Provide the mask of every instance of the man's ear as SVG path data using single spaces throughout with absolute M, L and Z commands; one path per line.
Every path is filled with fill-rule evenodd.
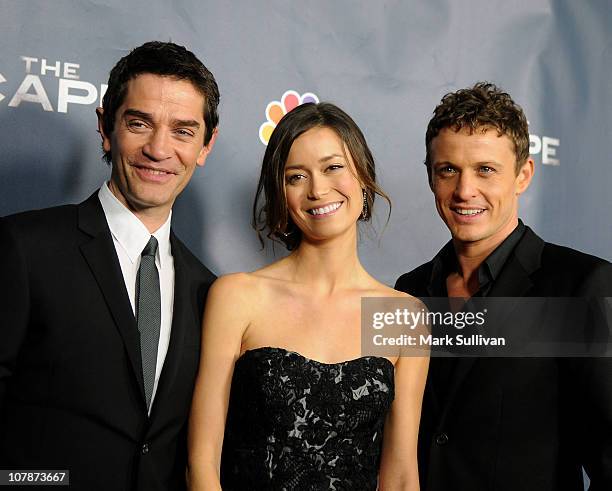
M 104 110 L 102 107 L 96 107 L 96 111 L 98 122 L 98 132 L 100 133 L 102 140 L 102 147 L 105 152 L 110 152 L 111 148 L 110 135 L 106 135 L 104 128 L 103 118 Z
M 216 141 L 218 133 L 218 128 L 214 128 L 211 138 L 206 146 L 203 146 L 200 152 L 196 161 L 196 164 L 201 167 L 204 166 L 206 159 L 211 151 Z
M 522 194 L 528 187 L 533 177 L 534 173 L 534 161 L 532 158 L 528 158 L 519 170 L 515 182 L 515 191 L 517 195 Z

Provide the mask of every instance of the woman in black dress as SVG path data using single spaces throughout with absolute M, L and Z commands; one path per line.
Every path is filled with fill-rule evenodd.
M 285 115 L 271 136 L 264 158 L 254 209 L 254 222 L 258 232 L 283 243 L 291 254 L 255 272 L 228 275 L 217 280 L 210 290 L 204 315 L 201 360 L 190 421 L 188 481 L 191 490 L 329 490 L 419 489 L 416 452 L 419 419 L 428 358 L 361 356 L 360 321 L 362 297 L 406 297 L 371 277 L 361 265 L 357 252 L 358 221 L 370 221 L 375 194 L 386 197 L 375 182 L 374 162 L 361 131 L 348 115 L 334 105 L 322 103 L 301 105 Z

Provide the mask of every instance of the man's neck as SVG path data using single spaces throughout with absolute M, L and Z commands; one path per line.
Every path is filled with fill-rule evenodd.
M 107 184 L 110 191 L 124 207 L 139 219 L 151 234 L 153 234 L 167 222 L 171 209 L 172 208 L 149 207 L 151 208 L 139 208 L 136 204 L 132 203 L 123 195 L 119 189 L 111 179 Z
M 456 296 L 450 294 L 450 291 L 469 293 L 469 295 L 460 295 L 463 296 L 471 296 L 477 292 L 480 286 L 479 283 L 478 271 L 483 262 L 487 259 L 496 248 L 500 246 L 515 229 L 518 224 L 518 218 L 509 221 L 507 225 L 491 236 L 481 241 L 469 242 L 462 242 L 453 239 L 453 243 L 456 255 L 458 267 L 458 271 L 448 276 L 447 283 L 447 289 L 449 289 L 449 296 Z
M 153 214 L 148 214 L 142 211 L 138 211 L 131 209 L 130 210 L 145 226 L 150 233 L 153 234 L 168 220 L 169 210 L 162 214 L 157 213 Z

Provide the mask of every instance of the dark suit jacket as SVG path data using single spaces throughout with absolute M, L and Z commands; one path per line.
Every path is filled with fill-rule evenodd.
M 96 193 L 83 203 L 24 213 L 0 219 L 0 269 L 3 278 L 0 291 L 0 468 L 27 469 L 70 469 L 71 489 L 88 491 L 171 490 L 184 488 L 186 457 L 185 432 L 199 356 L 202 311 L 207 290 L 214 277 L 171 232 L 170 238 L 175 270 L 174 306 L 170 342 L 150 416 L 146 412 L 139 345 L 139 336 L 110 232 Z
M 591 490 L 612 490 L 612 358 L 460 358 L 453 361 L 432 357 L 423 406 L 419 440 L 419 464 L 422 489 L 429 491 L 478 491 L 482 490 L 515 491 L 583 490 L 581 466 L 585 467 L 591 478 Z M 612 297 L 612 265 L 604 260 L 543 241 L 528 228 L 504 266 L 489 295 L 495 297 Z M 426 288 L 432 274 L 432 261 L 398 278 L 395 288 L 422 298 L 428 296 Z M 456 363 L 444 388 L 436 381 L 445 363 Z

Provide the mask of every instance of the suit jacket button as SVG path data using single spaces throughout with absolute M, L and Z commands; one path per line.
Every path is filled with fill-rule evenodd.
M 449 440 L 447 433 L 443 432 L 441 432 L 435 436 L 435 443 L 441 446 L 447 444 Z
M 141 453 L 144 455 L 148 453 L 149 451 L 149 447 L 147 443 L 142 444 Z

